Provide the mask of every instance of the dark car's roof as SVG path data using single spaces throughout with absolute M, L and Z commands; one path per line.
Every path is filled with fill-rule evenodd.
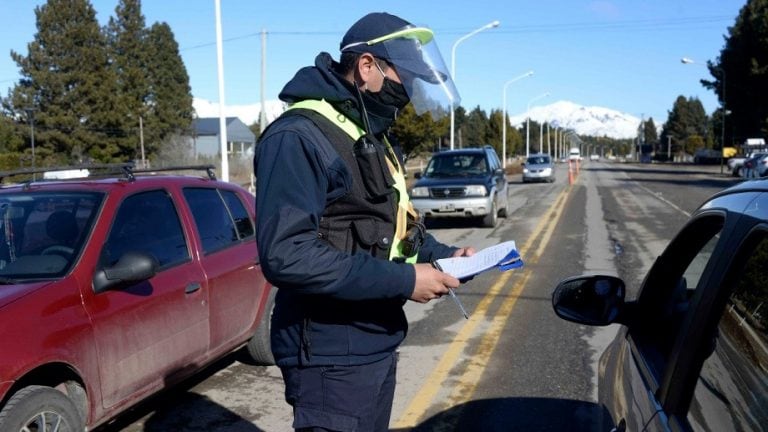
M 482 154 L 487 150 L 483 148 L 466 148 L 464 149 L 458 149 L 442 151 L 433 153 L 433 157 L 441 156 L 446 155 L 469 154 Z

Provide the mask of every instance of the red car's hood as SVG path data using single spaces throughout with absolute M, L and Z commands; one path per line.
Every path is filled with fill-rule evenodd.
M 25 283 L 20 284 L 0 285 L 0 310 L 6 305 L 11 303 L 53 282 L 51 281 L 43 281 L 39 282 Z

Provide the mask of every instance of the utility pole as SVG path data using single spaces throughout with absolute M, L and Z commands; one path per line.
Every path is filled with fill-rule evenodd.
M 219 138 L 221 158 L 221 168 L 222 172 L 221 179 L 226 182 L 229 182 L 229 167 L 228 154 L 227 131 L 225 115 L 225 92 L 224 77 L 223 54 L 222 28 L 221 19 L 221 0 L 215 0 L 216 39 L 217 45 L 217 63 L 218 79 L 219 101 Z
M 30 130 L 31 135 L 30 136 L 32 159 L 32 166 L 33 170 L 36 166 L 35 153 L 35 143 L 34 126 L 34 122 L 35 118 L 34 114 L 37 109 L 34 107 L 27 107 L 23 110 L 25 110 L 27 114 L 27 118 L 30 124 L 31 132 Z M 34 180 L 34 173 L 33 178 Z
M 551 148 L 551 142 L 550 125 L 548 121 L 547 123 L 547 152 L 550 156 L 552 155 Z
M 144 139 L 143 128 L 143 117 L 139 116 L 140 139 L 141 163 L 142 168 L 147 168 L 147 165 L 145 157 Z
M 673 136 L 669 135 L 667 137 L 668 142 L 667 145 L 667 157 L 668 161 L 673 162 L 674 160 L 673 155 L 671 149 L 671 145 L 672 137 Z
M 261 49 L 262 53 L 261 62 L 261 75 L 260 82 L 261 104 L 261 110 L 259 118 L 259 122 L 260 134 L 265 130 L 267 121 L 266 114 L 265 91 L 266 63 L 266 39 L 267 33 L 266 29 L 262 29 L 261 34 Z

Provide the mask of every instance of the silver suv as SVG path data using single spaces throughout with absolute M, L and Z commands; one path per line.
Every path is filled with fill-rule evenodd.
M 473 148 L 440 152 L 433 154 L 424 172 L 415 174 L 417 181 L 409 193 L 415 209 L 425 218 L 482 218 L 483 226 L 492 227 L 496 225 L 499 216 L 506 217 L 508 205 L 507 193 L 508 189 L 507 181 L 499 159 L 493 147 L 487 146 L 481 148 Z

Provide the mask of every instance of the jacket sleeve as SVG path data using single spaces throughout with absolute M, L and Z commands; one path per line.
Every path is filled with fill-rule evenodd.
M 315 129 L 304 124 L 304 128 L 272 131 L 259 142 L 254 164 L 257 181 L 257 241 L 262 269 L 267 280 L 280 289 L 288 289 L 307 295 L 325 295 L 344 300 L 364 300 L 390 298 L 408 299 L 412 293 L 415 283 L 415 271 L 412 265 L 396 263 L 363 254 L 352 255 L 332 247 L 318 237 L 319 222 L 327 203 L 349 191 L 350 177 L 338 154 L 311 142 L 326 139 Z
M 446 245 L 436 240 L 431 234 L 427 233 L 425 237 L 424 242 L 419 251 L 417 262 L 431 262 L 435 260 L 450 257 L 458 248 Z

